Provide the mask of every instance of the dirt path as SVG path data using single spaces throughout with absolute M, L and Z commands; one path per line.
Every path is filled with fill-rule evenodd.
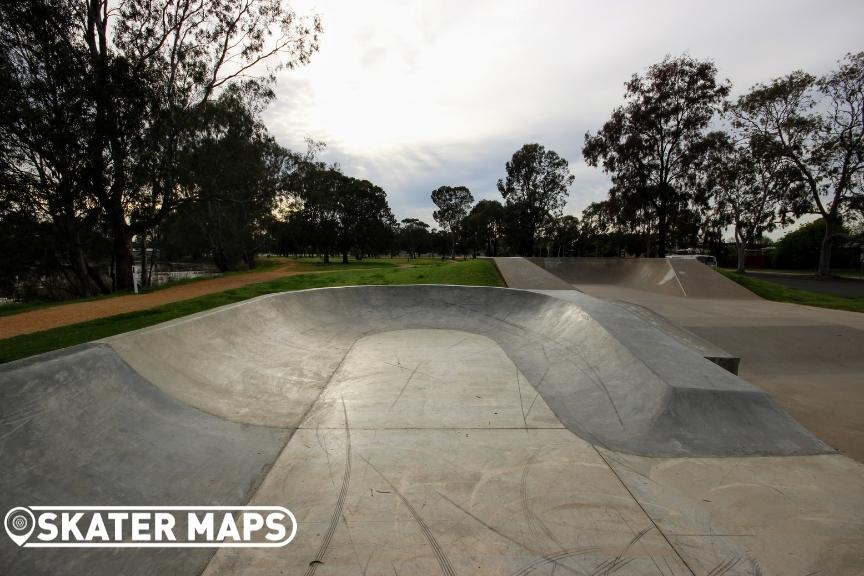
M 119 296 L 89 301 L 68 303 L 50 307 L 37 309 L 12 315 L 0 317 L 0 339 L 46 330 L 57 327 L 124 313 L 142 310 L 170 303 L 284 277 L 316 271 L 300 262 L 285 260 L 274 268 L 259 272 L 246 273 L 195 281 L 143 294 Z

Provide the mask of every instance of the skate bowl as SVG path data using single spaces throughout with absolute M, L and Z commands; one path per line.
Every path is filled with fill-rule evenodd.
M 731 374 L 621 308 L 583 295 L 569 302 L 533 292 L 500 288 L 441 286 L 366 286 L 302 291 L 269 295 L 112 338 L 10 364 L 2 368 L 3 452 L 7 460 L 19 446 L 37 442 L 50 453 L 74 438 L 66 429 L 77 410 L 94 412 L 107 423 L 125 414 L 114 409 L 122 403 L 141 423 L 123 428 L 129 442 L 140 443 L 134 435 L 166 434 L 195 443 L 237 431 L 251 442 L 281 442 L 279 431 L 298 427 L 355 341 L 368 334 L 407 329 L 455 330 L 485 336 L 497 343 L 569 430 L 592 443 L 627 453 L 658 456 L 785 455 L 823 453 L 829 449 L 775 405 L 769 395 Z
M 754 294 L 696 260 L 657 258 L 574 258 L 528 258 L 531 262 L 576 287 L 596 285 L 610 285 L 643 291 L 667 296 L 697 298 L 728 299 L 758 299 Z
M 500 509 L 500 500 L 523 502 L 513 510 L 535 518 L 529 502 L 542 506 L 558 531 L 616 543 L 607 549 L 590 545 L 572 561 L 599 565 L 620 556 L 633 536 L 624 525 L 597 531 L 598 518 L 562 514 L 576 501 L 594 502 L 596 490 L 611 491 L 608 499 L 648 523 L 615 479 L 599 452 L 697 462 L 687 457 L 784 456 L 821 455 L 834 452 L 775 405 L 770 397 L 622 308 L 570 290 L 567 299 L 529 291 L 500 288 L 443 286 L 369 286 L 309 290 L 269 295 L 88 344 L 0 366 L 0 510 L 22 505 L 227 505 L 290 502 L 303 528 L 290 557 L 297 574 L 326 559 L 354 574 L 353 544 L 342 542 L 326 550 L 341 514 L 380 520 L 381 508 L 340 509 L 350 482 L 352 436 L 355 448 L 354 465 L 372 476 L 350 485 L 353 502 L 377 502 L 401 489 L 411 492 L 380 503 L 395 519 L 389 540 L 405 538 L 396 551 L 416 550 L 416 537 L 404 534 L 401 502 L 431 497 L 430 485 L 459 496 L 467 486 L 476 497 L 488 498 L 488 514 Z M 28 574 L 198 574 L 271 573 L 286 560 L 282 557 L 215 555 L 203 548 L 168 552 L 92 550 L 74 554 L 63 549 L 25 550 L 0 544 L 0 565 Z M 509 540 L 486 561 L 543 562 L 557 537 L 546 529 L 545 544 L 526 544 L 522 561 L 508 553 Z M 413 571 L 433 572 L 450 564 L 448 559 L 413 551 L 426 563 Z M 543 498 L 525 499 L 529 468 L 535 482 L 550 482 Z M 678 562 L 665 541 L 653 534 L 649 545 Z M 704 548 L 704 563 L 722 562 L 713 544 Z M 332 469 L 345 460 L 341 493 Z M 466 566 L 476 561 L 476 549 L 468 547 L 463 558 Z M 642 571 L 654 561 L 649 555 L 635 561 Z

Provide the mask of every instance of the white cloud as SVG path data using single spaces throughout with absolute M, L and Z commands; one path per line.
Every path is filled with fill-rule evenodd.
M 477 199 L 496 197 L 495 183 L 511 153 L 527 142 L 540 142 L 568 159 L 576 177 L 566 212 L 577 213 L 590 202 L 604 199 L 609 180 L 598 170 L 583 165 L 581 147 L 585 130 L 596 130 L 621 100 L 624 80 L 665 56 L 689 51 L 694 57 L 715 59 L 721 76 L 732 80 L 738 93 L 752 85 L 798 68 L 821 74 L 846 52 L 864 49 L 860 39 L 860 24 L 864 19 L 864 2 L 709 0 L 555 2 L 378 0 L 369 3 L 344 0 L 297 0 L 292 4 L 299 12 L 319 12 L 325 28 L 320 51 L 309 66 L 280 73 L 276 102 L 264 116 L 273 133 L 286 146 L 302 149 L 305 135 L 328 143 L 327 160 L 340 162 L 347 173 L 372 180 L 386 189 L 396 217 L 419 217 L 431 222 L 430 190 L 444 184 L 469 186 Z

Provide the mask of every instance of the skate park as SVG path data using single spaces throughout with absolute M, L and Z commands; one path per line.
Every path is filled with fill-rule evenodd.
M 864 561 L 864 466 L 839 452 L 820 427 L 818 433 L 764 385 L 755 386 L 723 365 L 711 332 L 725 327 L 719 315 L 675 329 L 679 321 L 733 305 L 718 296 L 728 285 L 704 285 L 706 266 L 656 271 L 642 263 L 633 274 L 590 270 L 584 284 L 574 263 L 508 258 L 495 261 L 509 288 L 438 286 L 354 286 L 273 294 L 2 366 L 0 445 L 5 470 L 0 491 L 7 508 L 22 504 L 284 505 L 298 518 L 298 537 L 284 548 L 204 549 L 49 550 L 16 549 L 4 540 L 1 563 L 22 574 L 698 574 L 852 574 Z M 764 301 L 748 296 L 737 303 L 752 315 Z M 760 363 L 741 353 L 740 375 Z M 779 331 L 790 312 L 773 311 Z

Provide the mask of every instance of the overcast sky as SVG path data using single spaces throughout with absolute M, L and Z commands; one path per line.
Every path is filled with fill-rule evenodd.
M 438 2 L 414 0 L 294 0 L 291 5 L 301 12 L 320 13 L 324 28 L 320 51 L 308 66 L 279 73 L 276 102 L 265 112 L 265 122 L 281 144 L 302 151 L 307 136 L 327 143 L 326 161 L 340 163 L 345 174 L 370 180 L 385 189 L 396 218 L 418 217 L 433 225 L 430 192 L 441 185 L 468 185 L 476 199 L 500 198 L 495 182 L 504 175 L 504 164 L 523 143 L 538 142 L 567 158 L 575 178 L 565 212 L 578 215 L 587 204 L 605 198 L 609 180 L 601 171 L 585 165 L 580 154 L 585 132 L 597 130 L 622 100 L 624 81 L 669 54 L 714 59 L 721 77 L 733 82 L 733 94 L 739 94 L 755 84 L 797 69 L 823 74 L 846 52 L 864 50 L 864 1 L 814 0 L 547 1 L 459 0 Z

